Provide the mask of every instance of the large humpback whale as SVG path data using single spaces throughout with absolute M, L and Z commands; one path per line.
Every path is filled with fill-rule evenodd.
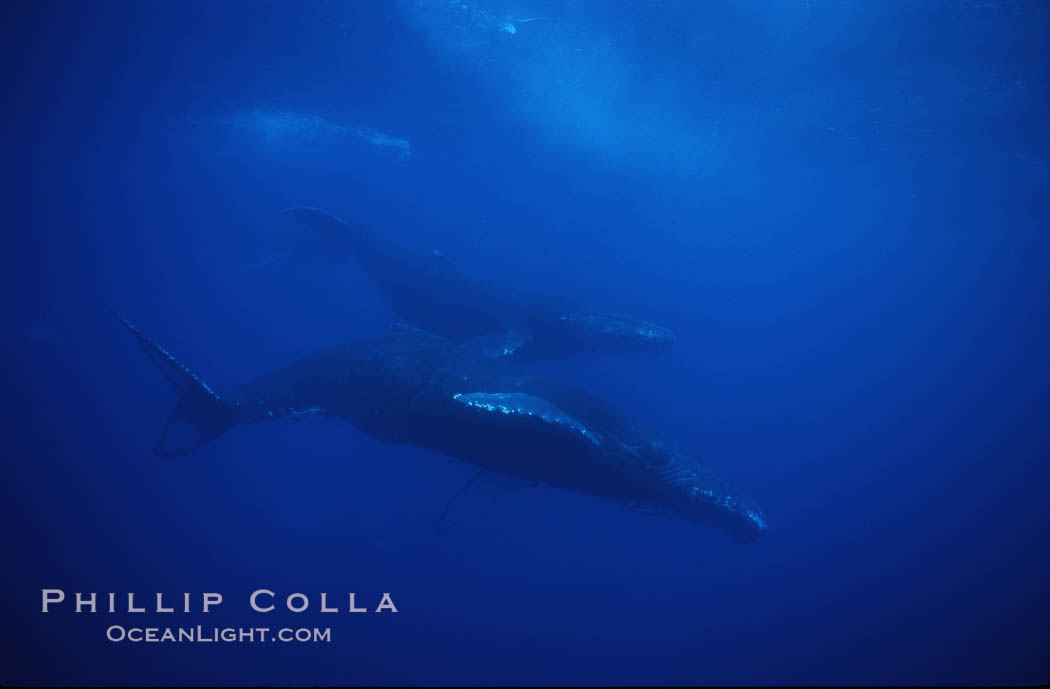
M 621 502 L 643 511 L 668 514 L 722 530 L 742 540 L 754 539 L 768 528 L 760 509 L 679 447 L 610 405 L 577 388 L 533 373 L 512 363 L 413 328 L 398 327 L 388 336 L 331 347 L 274 370 L 221 397 L 156 342 L 118 315 L 181 398 L 167 420 L 154 451 L 169 457 L 194 451 L 234 426 L 279 418 L 301 419 L 316 414 L 347 420 L 363 432 L 383 440 L 421 446 L 472 463 L 478 468 Z M 194 431 L 186 440 L 175 427 Z
M 593 310 L 573 301 L 535 293 L 522 293 L 463 274 L 447 259 L 437 253 L 423 254 L 408 251 L 363 228 L 345 222 L 321 209 L 301 207 L 284 211 L 300 222 L 318 230 L 335 250 L 345 255 L 354 255 L 377 284 L 389 306 L 400 317 L 419 327 L 458 342 L 474 340 L 474 344 L 491 356 L 511 356 L 519 360 L 579 357 L 606 353 L 659 352 L 667 348 L 676 338 L 666 328 L 628 316 Z

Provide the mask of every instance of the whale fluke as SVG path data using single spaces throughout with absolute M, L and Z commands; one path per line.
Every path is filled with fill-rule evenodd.
M 180 400 L 165 422 L 161 437 L 153 448 L 158 455 L 172 457 L 187 454 L 212 441 L 235 424 L 235 413 L 236 405 L 221 398 L 211 387 L 154 340 L 143 333 L 119 313 L 113 310 L 113 315 L 132 333 L 176 393 Z M 188 422 L 196 433 L 189 443 L 179 442 L 172 425 Z

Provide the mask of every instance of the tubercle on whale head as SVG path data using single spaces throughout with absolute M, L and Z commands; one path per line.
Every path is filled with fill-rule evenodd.
M 704 526 L 720 529 L 740 541 L 752 541 L 768 531 L 768 524 L 762 512 L 755 503 L 718 478 L 708 469 L 687 455 L 675 454 L 661 470 L 663 489 L 669 493 L 669 506 L 674 515 Z
M 768 531 L 768 525 L 762 512 L 749 499 L 733 494 L 720 494 L 697 487 L 692 497 L 694 504 L 687 518 L 698 523 L 719 528 L 739 541 L 752 541 Z

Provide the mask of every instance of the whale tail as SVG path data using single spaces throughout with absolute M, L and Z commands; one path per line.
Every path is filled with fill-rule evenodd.
M 161 437 L 152 449 L 160 456 L 173 457 L 190 453 L 217 438 L 236 423 L 235 415 L 236 405 L 220 397 L 201 379 L 155 341 L 144 334 L 115 310 L 114 315 L 133 335 L 159 369 L 180 400 L 165 422 Z M 192 433 L 187 437 L 185 433 L 187 426 Z

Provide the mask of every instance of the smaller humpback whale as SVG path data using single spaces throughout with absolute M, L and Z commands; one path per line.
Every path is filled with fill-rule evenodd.
M 627 316 L 593 310 L 575 302 L 539 294 L 522 293 L 464 275 L 446 258 L 437 252 L 422 254 L 407 251 L 358 226 L 347 223 L 321 209 L 301 207 L 284 211 L 296 220 L 319 231 L 330 246 L 340 255 L 354 255 L 376 283 L 391 309 L 400 317 L 419 327 L 461 343 L 478 338 L 476 344 L 491 356 L 511 356 L 520 361 L 591 356 L 605 353 L 662 352 L 674 342 L 674 335 L 666 328 Z
M 480 469 L 613 500 L 646 512 L 664 513 L 722 530 L 741 540 L 752 540 L 768 529 L 760 509 L 679 447 L 619 410 L 575 387 L 534 374 L 507 360 L 490 358 L 474 349 L 410 327 L 398 327 L 388 336 L 330 347 L 259 377 L 221 397 L 166 350 L 119 315 L 115 314 L 150 356 L 180 399 L 168 418 L 154 451 L 163 456 L 177 456 L 197 450 L 234 426 L 279 418 L 299 420 L 315 414 L 348 420 L 362 432 L 385 441 L 417 445 L 472 463 Z

